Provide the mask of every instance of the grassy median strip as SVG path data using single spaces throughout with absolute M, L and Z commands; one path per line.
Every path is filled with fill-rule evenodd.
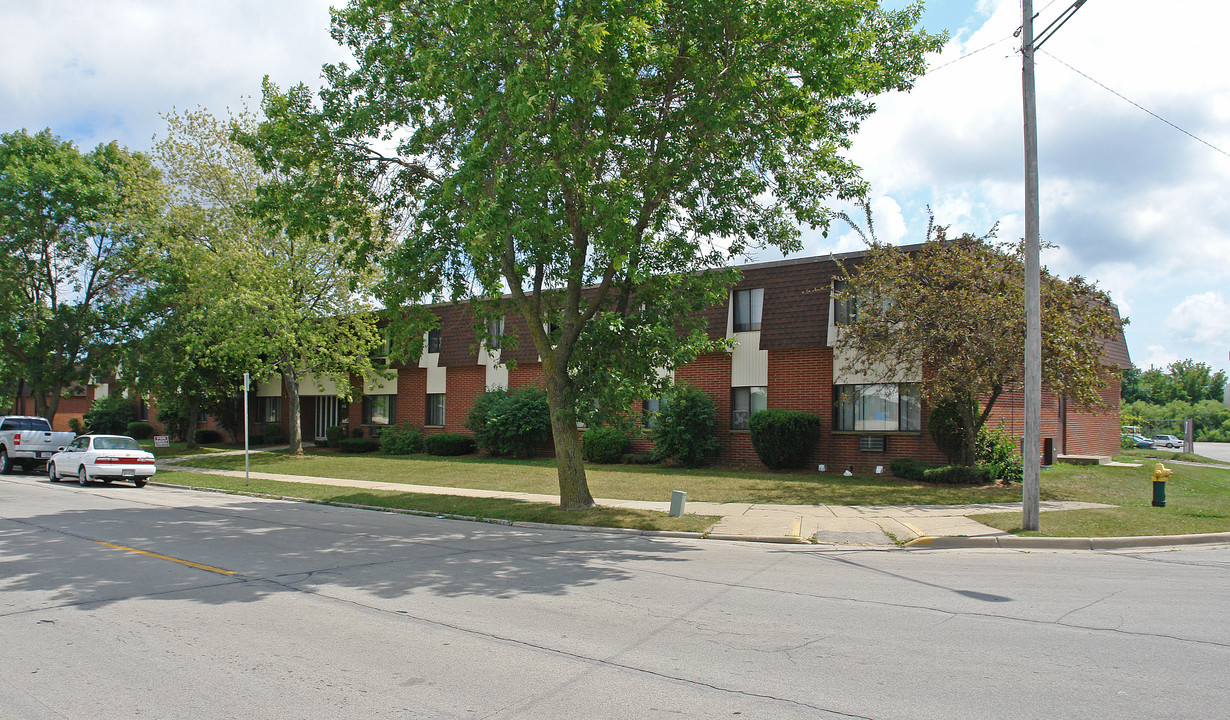
M 996 528 L 1027 536 L 1098 537 L 1187 534 L 1230 531 L 1230 469 L 1176 464 L 1167 465 L 1174 473 L 1166 484 L 1167 503 L 1165 507 L 1152 507 L 1152 462 L 1147 461 L 1140 468 L 1098 466 L 1056 465 L 1042 473 L 1042 488 L 1055 499 L 1078 500 L 1116 505 L 1116 508 L 1046 512 L 1040 516 L 1040 531 L 1024 532 L 1020 530 L 1021 513 L 1003 513 L 972 515 L 973 519 Z M 1145 458 L 1122 457 L 1118 459 L 1139 462 Z
M 906 482 L 885 474 L 844 477 L 838 473 L 796 472 L 762 472 L 707 468 L 695 470 L 652 466 L 615 466 L 589 465 L 586 472 L 592 495 L 602 498 L 669 501 L 673 490 L 687 491 L 688 501 L 737 502 L 801 505 L 961 504 L 1020 501 L 1020 486 L 975 488 Z M 282 453 L 263 453 L 251 455 L 252 471 L 438 486 L 550 494 L 558 493 L 558 480 L 554 460 L 513 461 L 474 457 L 461 458 L 358 456 L 311 449 L 299 459 Z M 243 456 L 194 458 L 185 465 L 204 468 L 243 470 Z
M 622 508 L 598 507 L 580 511 L 565 511 L 553 504 L 491 498 L 475 498 L 382 490 L 368 490 L 356 488 L 254 479 L 246 487 L 242 478 L 185 472 L 161 471 L 154 478 L 159 482 L 195 487 L 204 487 L 235 493 L 248 493 L 284 498 L 301 499 L 324 503 L 357 505 L 414 511 L 431 514 L 567 525 L 673 531 L 705 532 L 719 519 L 714 516 L 684 514 L 681 518 L 672 518 L 666 513 Z

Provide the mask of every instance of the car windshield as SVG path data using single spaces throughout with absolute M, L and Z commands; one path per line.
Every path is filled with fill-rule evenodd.
M 127 437 L 99 437 L 94 439 L 94 449 L 99 450 L 141 450 L 140 446 L 134 439 Z

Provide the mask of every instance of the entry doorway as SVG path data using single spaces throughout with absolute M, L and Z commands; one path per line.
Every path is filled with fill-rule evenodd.
M 337 396 L 327 396 L 323 395 L 315 397 L 315 439 L 319 441 L 326 440 L 326 429 L 339 423 L 339 401 Z

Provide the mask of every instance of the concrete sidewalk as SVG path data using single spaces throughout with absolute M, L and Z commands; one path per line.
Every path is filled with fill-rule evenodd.
M 1021 512 L 1021 503 L 1006 503 L 948 506 L 935 505 L 884 506 L 774 505 L 769 504 L 690 502 L 685 506 L 688 513 L 721 516 L 706 536 L 715 539 L 877 546 L 892 546 L 920 538 L 952 537 L 991 538 L 1011 535 L 969 519 L 968 515 L 991 512 Z M 455 496 L 510 499 L 556 504 L 559 495 L 511 492 L 257 472 L 250 472 L 249 477 L 256 479 Z M 596 499 L 598 505 L 670 512 L 670 501 Z M 168 469 L 243 478 L 244 472 L 186 467 L 178 464 L 191 458 L 180 458 L 160 462 L 159 466 Z M 1078 502 L 1042 502 L 1041 511 L 1108 507 L 1112 506 Z

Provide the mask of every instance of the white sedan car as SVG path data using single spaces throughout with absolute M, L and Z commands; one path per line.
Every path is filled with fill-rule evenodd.
M 109 482 L 113 480 L 130 480 L 138 487 L 143 487 L 156 470 L 154 455 L 140 447 L 132 437 L 112 435 L 83 435 L 75 439 L 63 450 L 54 454 L 47 464 L 49 479 L 54 483 L 65 477 L 75 477 L 83 487 L 93 479 Z

